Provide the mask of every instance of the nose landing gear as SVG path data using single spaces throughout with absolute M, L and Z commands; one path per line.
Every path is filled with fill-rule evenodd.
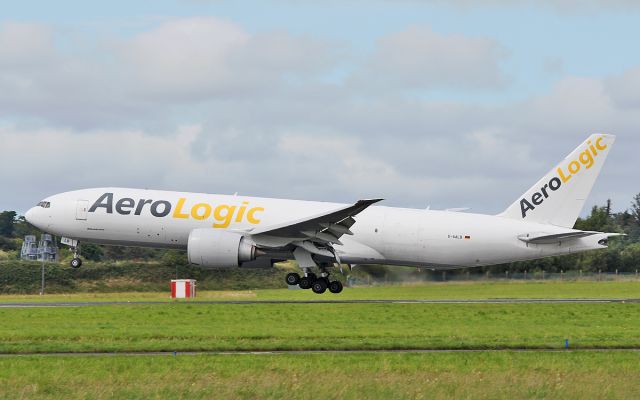
M 70 262 L 70 266 L 75 269 L 80 268 L 82 265 L 82 259 L 78 257 L 74 257 Z
M 62 243 L 64 244 L 68 244 L 73 252 L 74 256 L 72 260 L 70 262 L 70 266 L 75 269 L 80 268 L 82 265 L 82 260 L 80 257 L 80 246 L 78 241 L 65 238 L 63 238 Z

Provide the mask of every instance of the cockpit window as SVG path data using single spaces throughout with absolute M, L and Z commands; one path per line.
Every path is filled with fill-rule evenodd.
M 50 208 L 50 202 L 46 201 L 42 201 L 38 203 L 37 206 L 39 206 L 43 208 Z

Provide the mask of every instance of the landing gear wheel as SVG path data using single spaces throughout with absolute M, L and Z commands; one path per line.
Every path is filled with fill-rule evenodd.
M 316 274 L 315 274 L 311 272 L 309 273 L 306 274 L 306 275 L 310 280 L 313 283 L 317 278 Z
M 300 288 L 303 289 L 310 289 L 312 285 L 313 281 L 308 277 L 305 276 L 305 277 L 300 278 L 299 285 Z
M 339 281 L 331 281 L 328 287 L 330 291 L 330 292 L 335 294 L 339 293 L 343 290 L 343 286 L 341 282 Z
M 77 258 L 73 258 L 70 263 L 70 266 L 75 269 L 80 268 L 82 265 L 82 259 L 75 257 Z
M 312 287 L 313 292 L 317 294 L 321 294 L 325 292 L 327 288 L 326 279 L 321 278 L 313 282 Z
M 286 283 L 289 285 L 298 285 L 300 282 L 300 275 L 297 273 L 288 273 L 286 276 Z

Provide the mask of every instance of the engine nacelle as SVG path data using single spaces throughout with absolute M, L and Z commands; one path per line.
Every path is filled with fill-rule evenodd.
M 237 233 L 216 229 L 209 228 L 207 229 L 195 229 L 190 232 L 187 248 L 188 252 L 188 259 L 190 263 L 206 268 L 238 267 L 244 262 L 255 260 L 256 256 L 256 248 L 253 242 Z

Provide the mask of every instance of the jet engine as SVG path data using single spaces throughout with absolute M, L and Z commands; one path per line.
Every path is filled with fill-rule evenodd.
M 206 268 L 239 267 L 242 263 L 254 260 L 256 259 L 256 248 L 254 242 L 238 233 L 209 228 L 207 229 L 195 229 L 190 232 L 187 248 L 188 252 L 188 259 L 190 263 Z

